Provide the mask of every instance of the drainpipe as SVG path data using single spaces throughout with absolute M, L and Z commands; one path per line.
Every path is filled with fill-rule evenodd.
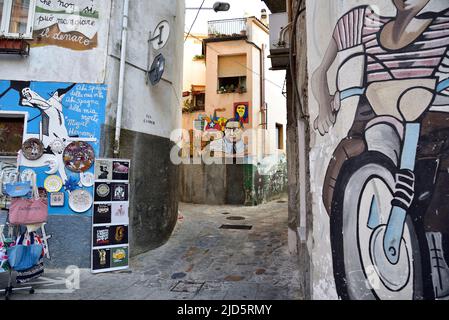
M 127 41 L 128 22 L 129 10 L 129 0 L 124 0 L 123 22 L 122 27 L 121 53 L 120 64 L 119 78 L 118 99 L 116 121 L 115 139 L 114 146 L 114 155 L 118 155 L 120 150 L 120 139 L 122 119 L 123 106 L 124 94 L 124 87 L 125 67 L 126 63 Z
M 261 57 L 261 87 L 262 95 L 261 93 L 262 103 L 262 109 L 264 113 L 264 122 L 263 129 L 266 131 L 263 131 L 263 148 L 262 152 L 263 157 L 265 156 L 266 146 L 266 135 L 268 127 L 268 114 L 267 105 L 265 99 L 265 89 L 266 91 L 265 84 L 265 48 L 266 44 L 262 44 Z

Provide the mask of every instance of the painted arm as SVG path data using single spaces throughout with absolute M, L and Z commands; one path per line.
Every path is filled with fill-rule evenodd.
M 57 90 L 56 91 L 53 96 L 61 101 L 63 101 L 62 100 L 66 94 L 76 86 L 76 83 L 73 83 L 73 84 L 66 88 L 62 88 Z
M 313 74 L 311 79 L 312 83 L 312 91 L 319 105 L 319 114 L 314 123 L 314 129 L 319 131 L 320 135 L 325 135 L 335 123 L 336 119 L 336 112 L 339 108 L 334 107 L 334 96 L 330 94 L 327 74 L 331 66 L 335 60 L 338 52 L 338 48 L 334 38 L 332 38 L 326 52 L 322 62 Z

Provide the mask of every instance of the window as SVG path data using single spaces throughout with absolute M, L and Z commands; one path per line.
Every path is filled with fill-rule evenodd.
M 205 109 L 205 93 L 195 93 L 197 94 L 193 94 L 193 104 L 196 111 L 204 111 Z
M 242 93 L 246 92 L 247 58 L 246 54 L 240 54 L 240 55 L 218 56 L 218 87 L 217 89 L 218 93 Z
M 279 150 L 283 150 L 284 148 L 284 138 L 283 125 L 281 124 L 276 123 L 276 148 Z
M 24 129 L 25 117 L 18 115 L 4 116 L 6 115 L 0 115 L 0 157 L 17 157 L 17 152 L 21 149 Z
M 225 93 L 242 93 L 246 92 L 246 76 L 242 77 L 222 77 L 218 79 L 218 93 L 222 94 Z
M 0 0 L 0 34 L 8 38 L 24 38 L 31 39 L 34 19 L 35 4 L 35 0 Z

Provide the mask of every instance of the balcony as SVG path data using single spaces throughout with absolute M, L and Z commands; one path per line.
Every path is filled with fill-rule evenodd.
M 22 39 L 21 39 L 0 38 L 0 54 L 16 54 L 24 56 L 28 56 L 30 51 L 30 46 L 28 42 L 26 40 Z
M 226 38 L 235 37 L 242 38 L 247 36 L 247 18 L 240 18 L 236 19 L 231 19 L 208 21 L 208 34 L 210 38 Z

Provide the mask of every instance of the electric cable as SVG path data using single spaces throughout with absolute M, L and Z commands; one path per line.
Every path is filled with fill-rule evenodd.
M 184 41 L 185 42 L 186 42 L 192 30 L 195 23 L 196 22 L 202 8 L 206 0 L 203 0 L 202 3 L 199 8 L 196 15 L 194 20 L 190 28 Z

